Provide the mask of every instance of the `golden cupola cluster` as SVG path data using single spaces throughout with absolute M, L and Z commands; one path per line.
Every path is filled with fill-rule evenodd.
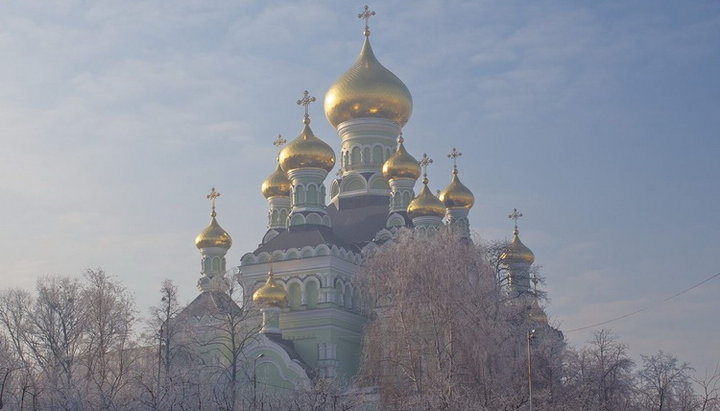
M 389 120 L 402 127 L 406 124 L 412 114 L 412 97 L 406 85 L 394 74 L 383 66 L 375 56 L 369 41 L 369 31 L 366 26 L 366 37 L 359 56 L 355 62 L 329 89 L 325 96 L 324 106 L 325 114 L 329 122 L 336 128 L 342 123 L 357 118 L 380 118 Z
M 409 204 L 407 210 L 408 216 L 412 219 L 419 217 L 437 217 L 442 218 L 445 216 L 446 210 L 444 204 L 432 193 L 428 187 L 428 178 L 424 177 L 423 182 L 423 186 L 420 192 Z
M 385 178 L 389 180 L 394 179 L 405 178 L 417 180 L 421 174 L 421 170 L 417 160 L 413 156 L 408 153 L 403 144 L 404 140 L 401 135 L 398 139 L 398 143 L 396 151 L 389 157 L 383 165 L 382 171 Z
M 268 176 L 262 183 L 261 190 L 264 197 L 267 198 L 278 196 L 290 196 L 292 192 L 292 184 L 286 173 L 281 167 L 278 161 L 275 171 Z
M 288 293 L 282 285 L 275 281 L 272 272 L 269 272 L 265 284 L 253 293 L 252 299 L 254 303 L 265 306 L 274 307 L 283 307 L 287 306 L 288 298 Z
M 458 177 L 458 171 L 457 167 L 453 167 L 453 176 L 450 184 L 439 194 L 439 200 L 444 203 L 445 207 L 450 208 L 463 208 L 470 209 L 474 204 L 474 196 L 470 190 L 464 185 L 460 181 Z
M 310 118 L 308 112 L 308 103 L 315 101 L 315 97 L 309 97 L 309 93 L 306 89 L 303 99 L 298 100 L 297 104 L 305 106 L 304 126 L 301 132 L 297 137 L 281 150 L 279 157 L 280 167 L 286 172 L 296 169 L 305 168 L 318 168 L 326 170 L 328 172 L 334 167 L 336 159 L 333 149 L 326 143 L 314 135 L 313 131 L 310 127 Z
M 213 187 L 211 191 L 206 197 L 212 202 L 211 222 L 202 232 L 198 234 L 195 240 L 195 246 L 199 249 L 214 247 L 229 249 L 232 244 L 232 240 L 230 236 L 219 224 L 216 218 L 217 214 L 215 211 L 215 200 L 221 195 Z

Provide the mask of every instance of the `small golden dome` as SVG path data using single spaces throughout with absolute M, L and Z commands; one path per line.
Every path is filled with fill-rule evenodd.
M 447 208 L 465 208 L 470 209 L 474 204 L 474 196 L 470 190 L 464 185 L 460 181 L 458 177 L 458 172 L 457 168 L 453 168 L 453 176 L 450 184 L 439 194 L 439 200 L 442 201 Z
M 286 307 L 288 300 L 288 293 L 282 285 L 274 281 L 272 272 L 269 272 L 266 282 L 262 287 L 255 291 L 252 297 L 253 302 L 260 305 L 279 307 Z
M 211 247 L 219 247 L 229 249 L 232 244 L 232 240 L 230 236 L 219 224 L 216 219 L 216 212 L 211 213 L 212 219 L 209 225 L 196 237 L 195 242 L 196 247 L 199 249 Z
M 387 159 L 383 166 L 382 172 L 386 179 L 409 178 L 415 180 L 420 176 L 421 170 L 417 160 L 405 150 L 403 143 L 405 141 L 401 135 L 398 139 L 398 144 L 395 153 Z
M 282 169 L 286 172 L 294 169 L 303 168 L 319 168 L 324 169 L 329 172 L 334 166 L 335 162 L 335 154 L 332 148 L 326 143 L 314 135 L 309 125 L 309 120 L 306 118 L 304 127 L 299 136 L 281 150 L 279 158 L 279 162 Z
M 412 97 L 406 85 L 390 71 L 381 65 L 374 55 L 368 38 L 366 37 L 361 52 L 353 66 L 349 69 L 333 84 L 325 95 L 324 108 L 327 119 L 335 127 L 344 122 L 356 118 L 364 118 L 368 117 L 388 119 L 401 126 L 406 124 L 412 113 Z
M 446 212 L 444 205 L 434 194 L 432 194 L 427 185 L 429 180 L 425 177 L 423 180 L 423 186 L 420 192 L 410 203 L 407 209 L 408 216 L 412 219 L 417 217 L 432 216 L 443 218 Z
M 274 172 L 271 174 L 263 181 L 261 189 L 262 193 L 265 198 L 269 198 L 275 196 L 290 196 L 292 192 L 292 185 L 285 172 L 283 171 L 278 161 L 277 167 Z
M 520 261 L 528 264 L 532 264 L 535 258 L 534 253 L 519 240 L 519 233 L 516 227 L 513 233 L 513 238 L 511 243 L 508 247 L 506 251 L 501 254 L 500 259 L 504 263 L 515 261 Z

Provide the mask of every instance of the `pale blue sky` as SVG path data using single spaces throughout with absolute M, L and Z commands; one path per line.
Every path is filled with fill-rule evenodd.
M 414 113 L 404 130 L 408 149 L 418 157 L 427 151 L 436 160 L 430 170 L 431 186 L 439 189 L 448 183 L 451 164 L 444 156 L 454 146 L 464 153 L 459 162 L 463 182 L 475 193 L 477 202 L 470 215 L 472 227 L 485 239 L 508 238 L 513 225 L 505 216 L 516 206 L 526 215 L 519 223 L 524 242 L 533 249 L 547 279 L 551 318 L 564 329 L 575 328 L 648 306 L 720 271 L 720 164 L 720 75 L 720 2 L 701 2 L 423 1 L 384 1 L 370 5 L 379 14 L 371 20 L 372 40 L 377 57 L 406 83 L 414 97 Z M 354 61 L 362 42 L 362 23 L 355 18 L 364 3 L 328 1 L 106 1 L 31 2 L 16 0 L 0 4 L 0 199 L 1 208 L 0 273 L 4 287 L 29 287 L 43 274 L 75 274 L 97 265 L 120 277 L 137 298 L 142 313 L 155 302 L 162 278 L 175 279 L 185 300 L 195 297 L 200 258 L 192 239 L 209 222 L 206 193 L 212 185 L 223 194 L 218 202 L 219 220 L 234 238 L 227 261 L 236 266 L 242 254 L 255 248 L 265 230 L 266 203 L 259 192 L 260 181 L 275 168 L 272 140 L 279 132 L 291 139 L 300 131 L 302 112 L 294 103 L 306 88 L 321 100 L 328 87 Z M 720 360 L 720 278 L 674 300 L 612 325 L 635 356 L 661 349 L 672 352 L 702 370 Z M 316 103 L 311 109 L 315 133 L 337 149 L 339 140 Z M 590 336 L 589 331 L 566 334 L 572 344 L 582 343 Z

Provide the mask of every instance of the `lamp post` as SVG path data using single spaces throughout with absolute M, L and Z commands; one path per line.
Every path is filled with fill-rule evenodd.
M 257 384 L 256 371 L 257 361 L 265 356 L 265 354 L 261 353 L 254 358 L 253 365 L 253 411 L 257 410 L 256 409 L 256 394 Z
M 531 355 L 531 342 L 535 337 L 535 329 L 530 329 L 532 330 L 528 330 L 527 337 L 527 365 L 529 397 L 529 410 L 531 411 L 533 410 L 532 387 L 532 378 Z

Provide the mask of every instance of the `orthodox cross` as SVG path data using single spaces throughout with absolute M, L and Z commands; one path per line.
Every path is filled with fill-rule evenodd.
M 215 208 L 216 200 L 221 194 L 215 190 L 214 186 L 212 189 L 211 187 L 211 191 L 206 197 L 209 201 L 210 199 L 212 211 L 211 216 L 214 217 L 216 216 Z
M 358 14 L 358 18 L 366 20 L 365 21 L 365 28 L 364 35 L 368 38 L 370 34 L 369 27 L 368 23 L 370 18 L 376 14 L 375 11 L 373 11 L 369 10 L 369 6 L 365 4 L 363 12 Z
M 523 214 L 519 212 L 518 211 L 515 207 L 513 210 L 513 212 L 507 217 L 514 220 L 514 228 L 516 232 L 517 230 L 517 220 L 523 216 Z
M 316 98 L 314 97 L 309 96 L 309 92 L 305 89 L 303 96 L 304 97 L 296 101 L 296 104 L 304 106 L 304 112 L 305 110 L 304 119 L 304 124 L 309 124 L 310 122 L 309 116 L 308 109 L 309 104 L 316 101 Z
M 457 149 L 453 147 L 451 153 L 446 156 L 451 159 L 452 159 L 453 163 L 453 167 L 455 171 L 457 168 L 457 158 L 463 155 L 462 154 L 462 153 L 456 150 Z
M 433 161 L 426 153 L 424 153 L 422 158 L 418 163 L 423 170 L 423 177 L 427 179 L 427 167 L 434 162 Z
M 281 134 L 278 134 L 277 138 L 274 140 L 272 144 L 277 148 L 278 152 L 278 157 L 284 143 L 287 143 L 287 140 L 283 138 Z

